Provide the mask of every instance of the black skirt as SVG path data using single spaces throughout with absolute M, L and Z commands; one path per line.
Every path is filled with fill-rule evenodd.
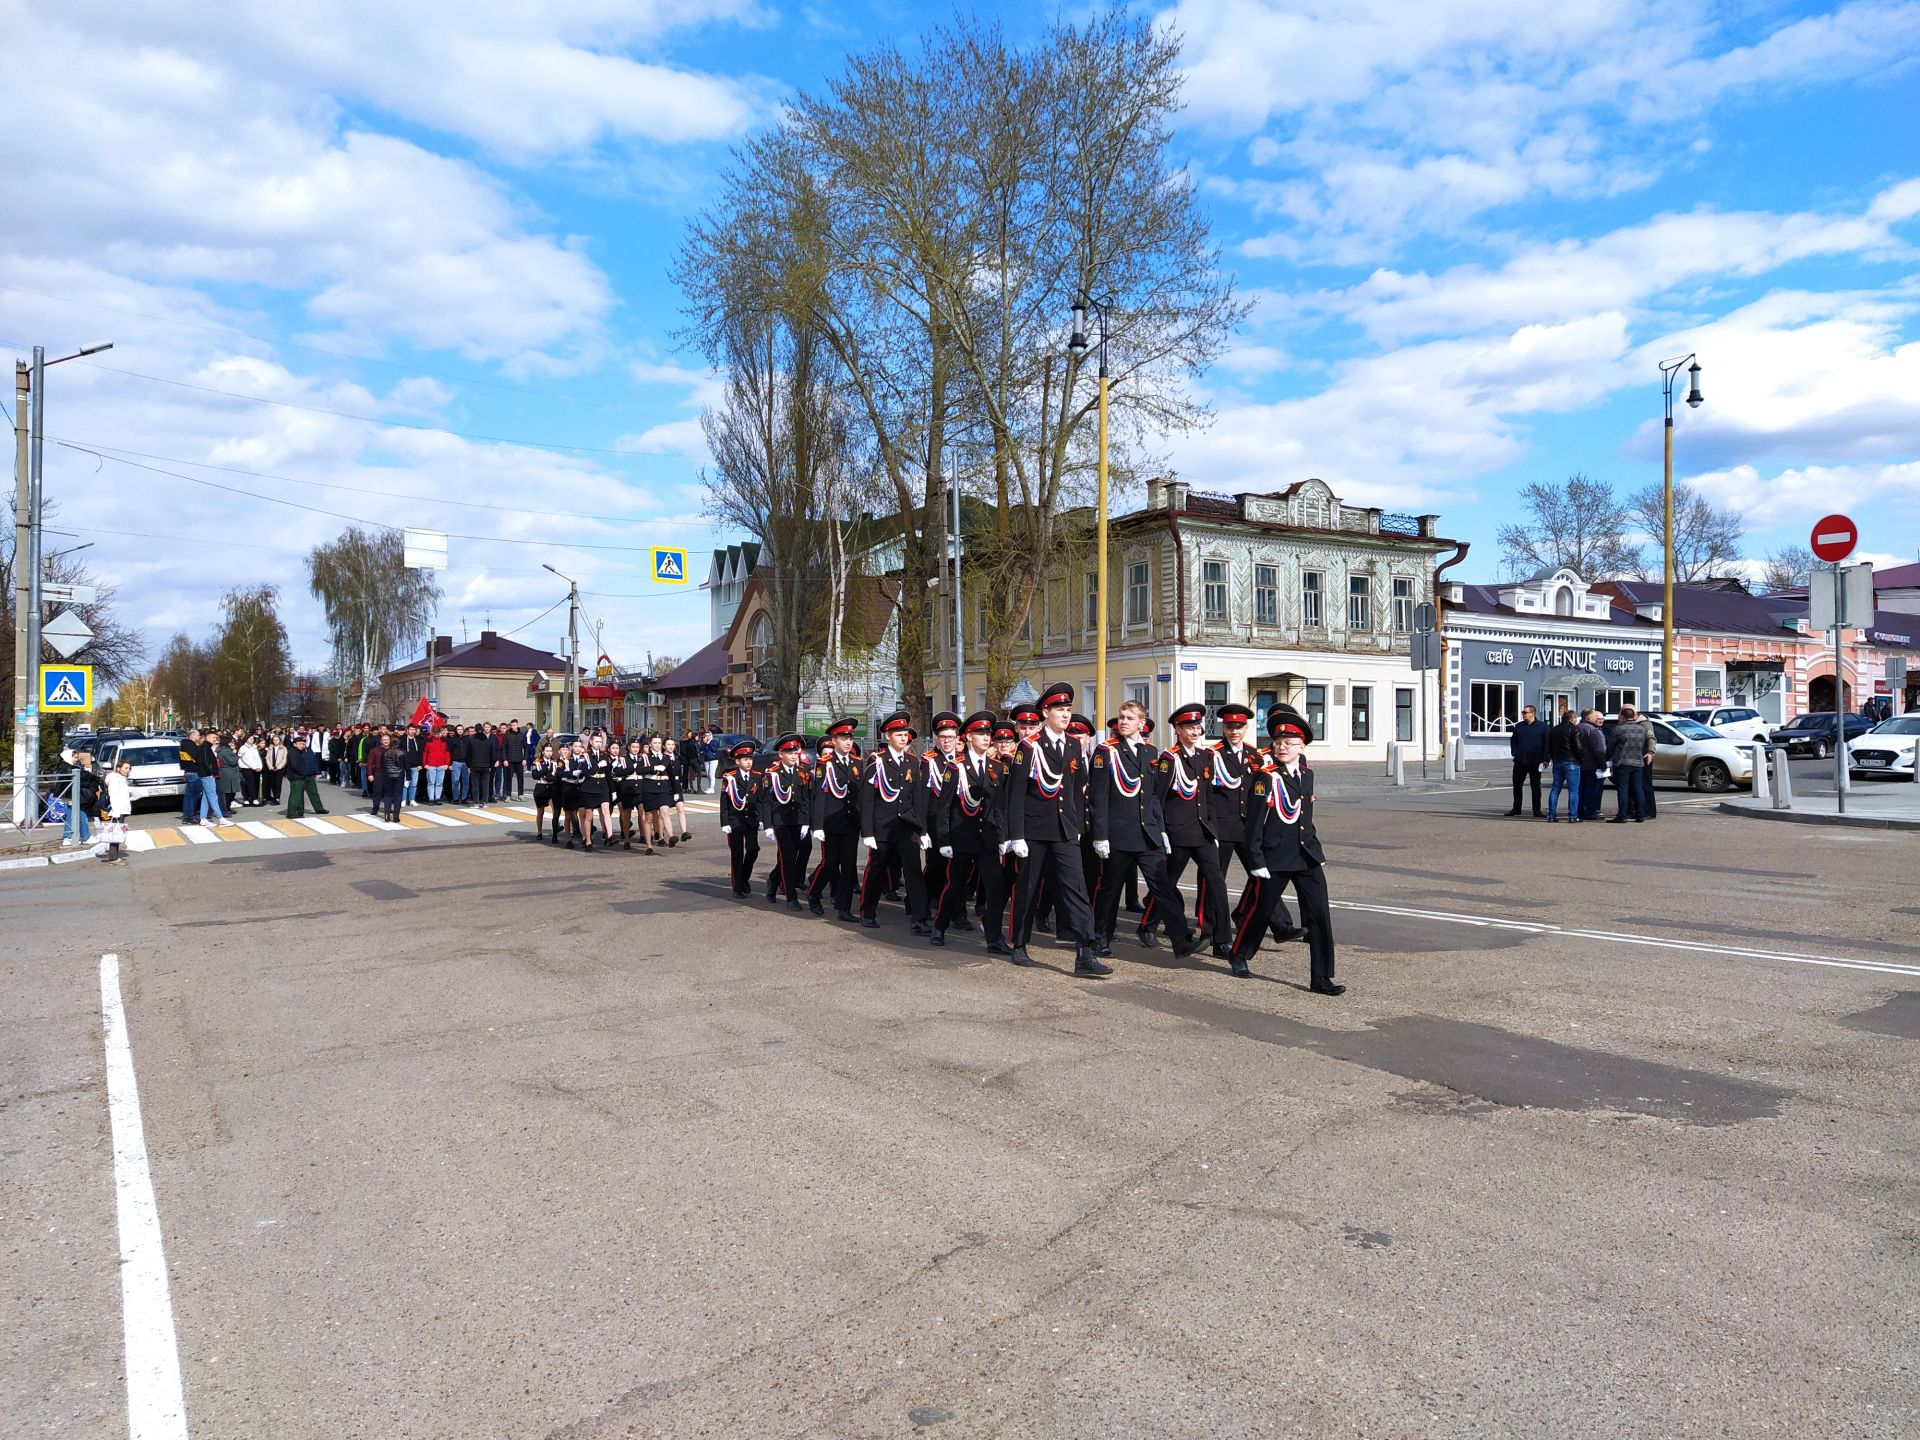
M 544 807 L 550 804 L 552 796 L 552 786 L 545 782 L 537 782 L 533 788 L 533 797 L 537 807 Z
M 606 778 L 591 778 L 581 782 L 577 788 L 577 796 L 573 802 L 574 808 L 596 808 L 609 802 L 609 787 Z

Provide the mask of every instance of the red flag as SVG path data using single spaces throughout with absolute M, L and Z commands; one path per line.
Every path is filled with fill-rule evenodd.
M 410 724 L 422 726 L 430 733 L 442 722 L 440 717 L 429 699 L 423 696 L 418 702 L 409 722 Z

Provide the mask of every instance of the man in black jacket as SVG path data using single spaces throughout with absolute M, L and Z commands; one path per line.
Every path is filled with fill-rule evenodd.
M 859 723 L 854 717 L 841 717 L 830 723 L 827 732 L 833 751 L 822 761 L 813 790 L 812 838 L 820 847 L 821 862 L 810 880 L 808 898 L 813 914 L 824 914 L 824 899 L 831 893 L 837 919 L 853 922 L 852 898 L 857 869 L 861 822 L 860 788 L 864 784 L 859 763 L 853 756 L 853 737 Z
M 1532 817 L 1541 818 L 1541 768 L 1547 763 L 1549 728 L 1545 722 L 1539 720 L 1534 705 L 1523 706 L 1523 718 L 1510 732 L 1510 754 L 1512 761 L 1512 806 L 1506 816 L 1521 816 L 1522 785 L 1531 784 Z
M 510 722 L 500 735 L 504 756 L 504 769 L 501 798 L 505 799 L 509 786 L 515 798 L 524 798 L 526 765 L 534 756 L 527 751 L 526 734 L 516 722 Z
M 1138 738 L 1146 713 L 1137 701 L 1123 703 L 1113 723 L 1118 738 L 1095 747 L 1088 761 L 1088 805 L 1093 851 L 1104 864 L 1102 881 L 1095 898 L 1095 954 L 1110 959 L 1123 891 L 1136 870 L 1145 875 L 1149 891 L 1174 943 L 1175 955 L 1183 958 L 1200 946 L 1187 921 L 1181 897 L 1168 878 L 1166 863 L 1167 840 L 1154 746 Z
M 192 728 L 180 746 L 180 764 L 186 776 L 186 790 L 183 805 L 183 819 L 190 824 L 203 820 L 224 821 L 225 817 L 219 803 L 216 778 L 219 772 L 219 764 L 214 747 L 206 741 L 198 728 Z
M 1006 898 L 1002 882 L 998 793 L 1007 780 L 1007 764 L 991 753 L 995 717 L 992 711 L 979 711 L 965 719 L 963 748 L 955 757 L 928 756 L 928 764 L 941 764 L 946 772 L 934 802 L 933 841 L 946 866 L 933 924 L 932 944 L 944 947 L 946 929 L 963 916 L 977 883 L 983 890 L 982 918 L 989 955 L 1011 955 L 1001 930 Z
M 483 805 L 494 799 L 494 766 L 496 758 L 495 742 L 484 726 L 470 726 L 466 749 L 472 788 L 470 804 Z
M 1049 686 L 1039 699 L 1043 726 L 1016 750 L 1006 788 L 1004 844 L 1015 858 L 1014 901 L 1010 921 L 1013 964 L 1032 965 L 1026 946 L 1034 927 L 1036 902 L 1043 880 L 1060 924 L 1056 934 L 1076 942 L 1075 976 L 1102 977 L 1112 972 L 1094 953 L 1094 922 L 1082 865 L 1080 843 L 1085 828 L 1086 766 L 1079 744 L 1068 736 L 1074 695 L 1072 685 L 1061 682 Z
M 319 797 L 316 781 L 320 766 L 318 757 L 312 753 L 305 735 L 296 733 L 291 742 L 287 769 L 288 785 L 288 800 L 286 818 L 297 821 L 303 817 L 306 807 L 310 805 L 316 814 L 323 815 L 329 813 Z
M 1573 710 L 1567 708 L 1562 710 L 1559 721 L 1550 729 L 1547 740 L 1547 757 L 1552 773 L 1552 783 L 1547 802 L 1547 817 L 1551 824 L 1557 820 L 1556 811 L 1559 798 L 1563 791 L 1568 795 L 1567 816 L 1569 822 L 1578 823 L 1581 789 L 1579 762 L 1580 740 Z

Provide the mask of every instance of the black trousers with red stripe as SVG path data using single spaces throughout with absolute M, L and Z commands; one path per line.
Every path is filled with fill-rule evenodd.
M 1252 878 L 1252 871 L 1261 866 L 1261 860 L 1253 854 L 1244 840 L 1221 846 L 1221 866 L 1224 878 L 1230 859 L 1238 857 L 1243 870 L 1243 890 L 1232 914 L 1231 924 L 1237 929 L 1243 919 L 1256 892 L 1257 883 Z M 1292 917 L 1283 898 L 1271 914 L 1270 923 L 1275 930 L 1292 929 Z
M 803 829 L 800 825 L 779 825 L 774 827 L 777 858 L 768 875 L 767 894 L 769 900 L 774 900 L 784 888 L 789 901 L 796 899 L 805 880 L 804 860 L 801 849 Z
M 759 832 L 750 826 L 735 825 L 728 836 L 731 871 L 731 887 L 735 894 L 746 895 L 751 893 L 753 872 L 760 851 Z
M 982 896 L 980 913 L 984 928 L 990 940 L 999 939 L 1006 905 L 1006 895 L 997 847 L 986 852 L 969 852 L 956 848 L 954 856 L 945 862 L 946 878 L 935 913 L 934 929 L 944 930 L 966 913 L 968 902 L 978 887 Z
M 1276 873 L 1268 880 L 1253 879 L 1252 885 L 1258 888 L 1254 905 L 1242 921 L 1234 940 L 1234 954 L 1248 961 L 1258 952 L 1263 937 L 1274 923 L 1275 910 L 1285 909 L 1281 902 L 1286 884 L 1292 883 L 1299 906 L 1302 926 L 1306 929 L 1310 964 L 1310 982 L 1318 988 L 1334 980 L 1335 950 L 1327 888 L 1323 868 L 1317 867 L 1302 871 Z
M 830 890 L 835 912 L 851 912 L 857 874 L 859 842 L 858 833 L 827 831 L 821 845 L 821 862 L 813 874 L 808 890 L 809 900 L 819 902 Z
M 1208 839 L 1193 845 L 1173 844 L 1167 859 L 1167 874 L 1170 885 L 1177 888 L 1190 862 L 1198 871 L 1195 923 L 1200 936 L 1216 945 L 1226 945 L 1231 938 L 1231 927 L 1226 905 L 1226 890 L 1217 843 Z M 1158 923 L 1160 907 L 1150 895 L 1138 928 L 1145 930 Z
M 1138 852 L 1114 850 L 1104 864 L 1101 885 L 1095 896 L 1095 929 L 1100 942 L 1110 946 L 1115 935 L 1123 892 L 1139 877 L 1144 877 L 1154 910 L 1166 927 L 1169 936 L 1177 946 L 1185 947 L 1191 936 L 1191 926 L 1187 920 L 1182 898 L 1168 876 L 1166 858 L 1162 851 Z
M 891 836 L 878 838 L 877 848 L 868 852 L 861 893 L 861 915 L 868 920 L 876 917 L 881 897 L 887 890 L 887 873 L 890 867 L 897 867 L 896 872 L 904 880 L 906 891 L 906 909 L 910 919 L 919 922 L 928 919 L 928 901 L 921 864 L 920 833 L 900 824 Z
M 1008 922 L 1009 944 L 1016 948 L 1026 946 L 1032 934 L 1042 886 L 1052 906 L 1056 922 L 1055 936 L 1082 944 L 1093 944 L 1094 922 L 1081 865 L 1080 845 L 1077 841 L 1028 841 L 1028 857 L 1017 859 L 1013 903 Z

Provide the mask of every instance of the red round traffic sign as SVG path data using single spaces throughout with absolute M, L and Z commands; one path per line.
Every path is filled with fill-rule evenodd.
M 1823 518 L 1812 528 L 1811 549 L 1816 558 L 1825 562 L 1838 562 L 1850 555 L 1857 544 L 1858 534 L 1855 524 L 1846 516 L 1835 514 Z

